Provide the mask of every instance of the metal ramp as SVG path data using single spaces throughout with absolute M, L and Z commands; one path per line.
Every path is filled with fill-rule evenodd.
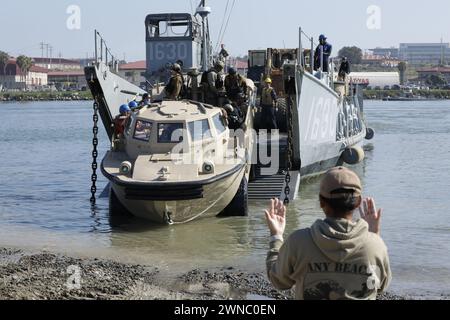
M 275 198 L 280 198 L 284 194 L 285 182 L 285 175 L 278 174 L 273 176 L 265 176 L 259 177 L 253 182 L 249 183 L 248 190 L 248 196 L 250 200 L 267 200 Z
M 284 200 L 285 196 L 287 162 L 287 135 L 280 135 L 278 139 L 273 138 L 263 139 L 259 139 L 258 150 L 258 163 L 255 167 L 255 179 L 248 184 L 248 196 L 249 200 L 255 200 L 259 201 L 264 200 L 268 200 L 276 198 Z M 270 152 L 272 145 L 279 147 L 277 149 L 279 153 L 279 164 L 278 173 L 270 176 L 262 175 L 261 171 L 266 165 L 261 164 L 261 160 L 259 158 L 260 148 L 263 147 Z M 290 172 L 291 176 L 291 180 L 289 184 L 290 191 L 290 200 L 296 199 L 300 183 L 300 172 Z

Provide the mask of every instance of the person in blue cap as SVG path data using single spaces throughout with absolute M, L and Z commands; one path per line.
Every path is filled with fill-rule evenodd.
M 120 138 L 124 133 L 126 124 L 130 116 L 132 111 L 129 105 L 125 104 L 121 106 L 119 110 L 120 114 L 114 119 L 114 128 L 115 136 L 116 138 Z
M 138 104 L 134 99 L 133 101 L 129 102 L 128 106 L 130 109 L 132 111 L 140 106 Z
M 319 44 L 316 49 L 315 51 L 314 68 L 316 71 L 320 69 L 321 65 L 323 66 L 322 72 L 329 72 L 329 59 L 331 55 L 332 51 L 332 45 L 327 42 L 327 38 L 326 36 L 322 34 L 319 38 Z M 322 65 L 321 63 L 321 52 L 323 52 L 323 63 Z

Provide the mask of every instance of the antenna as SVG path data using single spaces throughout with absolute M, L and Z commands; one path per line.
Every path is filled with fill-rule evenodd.
M 210 45 L 209 40 L 210 38 L 209 33 L 209 29 L 208 16 L 211 12 L 211 8 L 206 6 L 206 0 L 202 0 L 199 5 L 196 11 L 196 15 L 198 14 L 202 19 L 202 33 L 203 37 L 202 52 L 202 70 L 207 71 L 209 67 L 210 63 L 210 57 L 211 55 L 209 45 Z

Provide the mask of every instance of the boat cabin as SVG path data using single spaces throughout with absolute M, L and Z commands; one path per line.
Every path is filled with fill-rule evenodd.
M 183 69 L 191 69 L 193 68 L 200 69 L 201 65 L 202 41 L 202 29 L 201 24 L 195 17 L 188 13 L 172 14 L 156 14 L 148 15 L 145 22 L 146 28 L 146 41 L 147 73 L 150 79 L 154 79 L 164 82 L 167 77 L 167 67 L 172 64 L 181 61 L 183 65 Z
M 178 145 L 180 153 L 188 153 L 195 149 L 205 149 L 205 146 L 211 145 L 211 151 L 221 155 L 228 143 L 230 132 L 227 126 L 227 121 L 221 109 L 219 108 L 207 107 L 202 104 L 185 101 L 168 101 L 158 104 L 149 106 L 132 115 L 128 122 L 125 132 L 125 151 L 131 158 L 135 158 L 143 154 L 169 154 L 176 151 Z

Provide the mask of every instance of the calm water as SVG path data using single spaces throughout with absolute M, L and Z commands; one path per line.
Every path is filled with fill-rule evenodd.
M 158 266 L 169 272 L 178 272 L 197 267 L 234 266 L 258 271 L 263 270 L 267 244 L 267 232 L 263 215 L 264 204 L 252 202 L 250 218 L 205 219 L 185 225 L 170 227 L 156 227 L 135 219 L 118 220 L 109 216 L 108 198 L 99 199 L 96 212 L 91 211 L 90 204 L 91 102 L 47 102 L 43 103 L 0 103 L 2 117 L 0 125 L 0 246 L 15 247 L 54 251 L 85 256 L 93 255 L 135 263 L 146 263 Z M 389 248 L 394 276 L 392 291 L 399 293 L 422 294 L 430 297 L 450 293 L 450 102 L 366 102 L 366 114 L 371 126 L 377 131 L 376 137 L 367 147 L 366 161 L 355 168 L 361 176 L 365 186 L 365 193 L 375 197 L 379 206 L 384 207 L 383 236 Z M 302 186 L 300 199 L 289 208 L 288 226 L 290 231 L 308 226 L 322 216 L 317 199 L 319 180 L 313 179 Z M 106 136 L 102 130 L 101 155 L 109 148 Z M 99 182 L 100 187 L 107 185 L 103 176 Z

